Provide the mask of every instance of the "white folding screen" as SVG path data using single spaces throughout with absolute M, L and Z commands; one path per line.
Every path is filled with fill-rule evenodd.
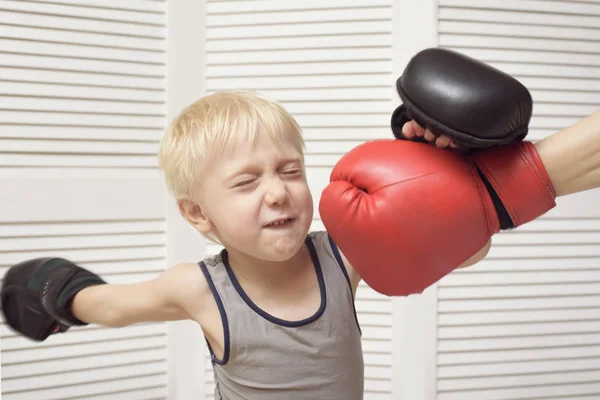
M 600 193 L 596 191 L 559 200 L 558 207 L 540 219 L 511 232 L 504 232 L 494 238 L 489 256 L 475 267 L 452 274 L 440 282 L 437 291 L 437 358 L 436 400 L 499 399 L 597 399 L 600 395 L 600 243 L 600 213 L 597 209 Z M 439 45 L 455 49 L 487 62 L 516 77 L 531 90 L 534 101 L 534 113 L 530 127 L 530 140 L 539 140 L 592 113 L 600 106 L 600 1 L 523 1 L 439 0 Z
M 281 102 L 297 120 L 303 129 L 307 146 L 307 171 L 317 211 L 320 194 L 327 183 L 331 168 L 344 153 L 364 141 L 380 137 L 390 137 L 389 120 L 393 105 L 392 44 L 392 0 L 324 1 L 209 1 L 207 5 L 206 57 L 207 93 L 227 89 L 249 89 L 258 91 Z M 365 357 L 365 399 L 390 399 L 391 387 L 391 301 L 361 284 L 358 290 L 356 305 L 363 333 L 363 346 Z M 206 357 L 206 398 L 212 398 L 214 387 L 210 360 Z M 324 229 L 316 214 L 312 229 Z M 217 246 L 208 246 L 208 253 L 219 251 Z
M 166 232 L 164 190 L 156 169 L 156 146 L 165 126 L 166 76 L 166 2 L 131 0 L 124 3 L 108 0 L 76 0 L 32 1 L 5 0 L 0 2 L 0 271 L 3 276 L 9 266 L 25 259 L 52 255 L 68 258 L 101 275 L 111 283 L 135 282 L 157 276 L 165 267 Z M 2 399 L 142 399 L 167 397 L 167 353 L 166 324 L 142 324 L 120 329 L 107 329 L 92 325 L 53 336 L 41 344 L 18 337 L 1 323 Z

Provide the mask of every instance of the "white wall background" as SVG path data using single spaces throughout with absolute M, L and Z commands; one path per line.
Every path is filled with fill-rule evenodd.
M 368 139 L 391 136 L 388 116 L 399 102 L 393 85 L 411 56 L 423 48 L 439 45 L 457 49 L 494 65 L 517 77 L 531 89 L 535 102 L 530 139 L 538 140 L 592 112 L 600 105 L 600 1 L 376 0 L 279 0 L 211 1 L 101 0 L 1 1 L 0 13 L 0 272 L 19 260 L 49 253 L 65 256 L 105 276 L 110 282 L 127 282 L 150 278 L 175 262 L 196 260 L 219 249 L 205 243 L 181 220 L 156 171 L 155 149 L 166 124 L 187 103 L 218 89 L 252 88 L 281 101 L 296 117 L 306 133 L 308 172 L 316 203 L 332 166 L 347 150 Z M 560 200 L 558 208 L 541 219 L 514 232 L 498 234 L 488 258 L 469 270 L 453 273 L 418 297 L 387 299 L 362 285 L 356 297 L 365 353 L 365 399 L 600 399 L 600 213 L 596 208 L 600 195 L 596 191 Z M 2 324 L 2 397 L 8 399 L 212 399 L 212 374 L 200 330 L 189 322 L 162 324 L 146 324 L 115 330 L 86 326 L 37 345 L 16 337 Z M 322 228 L 317 215 L 312 228 Z

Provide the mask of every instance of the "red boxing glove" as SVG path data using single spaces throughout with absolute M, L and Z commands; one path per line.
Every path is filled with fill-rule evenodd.
M 533 143 L 529 142 L 517 142 L 504 146 L 494 147 L 474 153 L 471 157 L 484 177 L 489 191 L 492 195 L 501 223 L 501 229 L 517 227 L 531 221 L 556 206 L 555 200 L 556 196 L 555 189 Z
M 543 167 L 528 149 L 521 151 L 522 142 L 502 150 L 483 150 L 472 160 L 449 151 L 410 141 L 388 140 L 376 140 L 359 146 L 344 156 L 332 170 L 330 182 L 322 194 L 319 207 L 321 217 L 328 232 L 363 280 L 376 291 L 386 295 L 407 295 L 419 293 L 459 266 L 484 246 L 492 235 L 501 229 L 496 209 L 493 199 L 480 176 L 475 163 L 481 164 L 485 174 L 499 186 L 496 191 L 508 200 L 506 208 L 519 218 L 530 219 L 534 214 L 540 215 L 551 208 L 548 189 L 536 186 L 548 196 L 540 196 L 532 185 L 525 190 L 517 184 L 506 182 L 509 177 L 518 177 L 529 184 Z M 500 161 L 510 164 L 511 174 L 506 174 Z M 533 205 L 540 198 L 544 198 L 543 204 Z M 521 213 L 521 206 L 526 206 L 527 212 Z M 534 196 L 529 201 L 522 196 Z

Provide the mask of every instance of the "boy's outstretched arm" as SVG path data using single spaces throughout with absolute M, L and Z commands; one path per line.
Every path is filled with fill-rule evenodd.
M 91 323 L 111 327 L 122 327 L 141 322 L 153 322 L 170 321 L 190 319 L 190 316 L 185 307 L 187 295 L 190 291 L 198 290 L 198 288 L 190 277 L 193 273 L 192 269 L 197 273 L 198 267 L 194 264 L 179 264 L 165 271 L 155 279 L 131 284 L 113 284 L 99 285 L 86 288 L 76 294 L 71 307 L 71 311 L 76 318 L 86 323 Z
M 190 299 L 199 299 L 207 285 L 196 264 L 182 264 L 169 269 L 153 280 L 132 284 L 109 284 L 96 274 L 62 258 L 41 258 L 22 262 L 9 268 L 5 275 L 1 293 L 2 309 L 6 321 L 12 329 L 33 340 L 42 341 L 54 333 L 66 331 L 74 326 L 93 323 L 110 327 L 120 327 L 139 322 L 177 320 L 189 318 Z

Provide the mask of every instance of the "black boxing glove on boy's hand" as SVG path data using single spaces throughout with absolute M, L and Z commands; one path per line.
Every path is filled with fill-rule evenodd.
M 2 310 L 6 321 L 11 328 L 29 338 L 38 341 L 43 341 L 53 333 L 64 332 L 74 325 L 88 325 L 75 317 L 71 311 L 71 304 L 73 299 L 78 292 L 87 287 L 107 283 L 97 275 L 78 266 L 67 260 L 60 258 L 40 258 L 22 262 L 11 267 L 5 275 L 1 294 Z
M 402 133 L 402 127 L 406 122 L 413 120 L 436 135 L 446 135 L 457 143 L 459 150 L 466 152 L 471 150 L 506 144 L 518 140 L 522 140 L 527 134 L 533 106 L 532 98 L 527 88 L 514 78 L 507 74 L 482 62 L 457 52 L 441 48 L 430 48 L 420 52 L 411 59 L 400 78 L 396 82 L 397 90 L 403 102 L 394 112 L 391 119 L 392 130 L 396 139 L 413 140 L 405 138 Z M 427 141 L 422 138 L 416 138 L 417 141 Z

